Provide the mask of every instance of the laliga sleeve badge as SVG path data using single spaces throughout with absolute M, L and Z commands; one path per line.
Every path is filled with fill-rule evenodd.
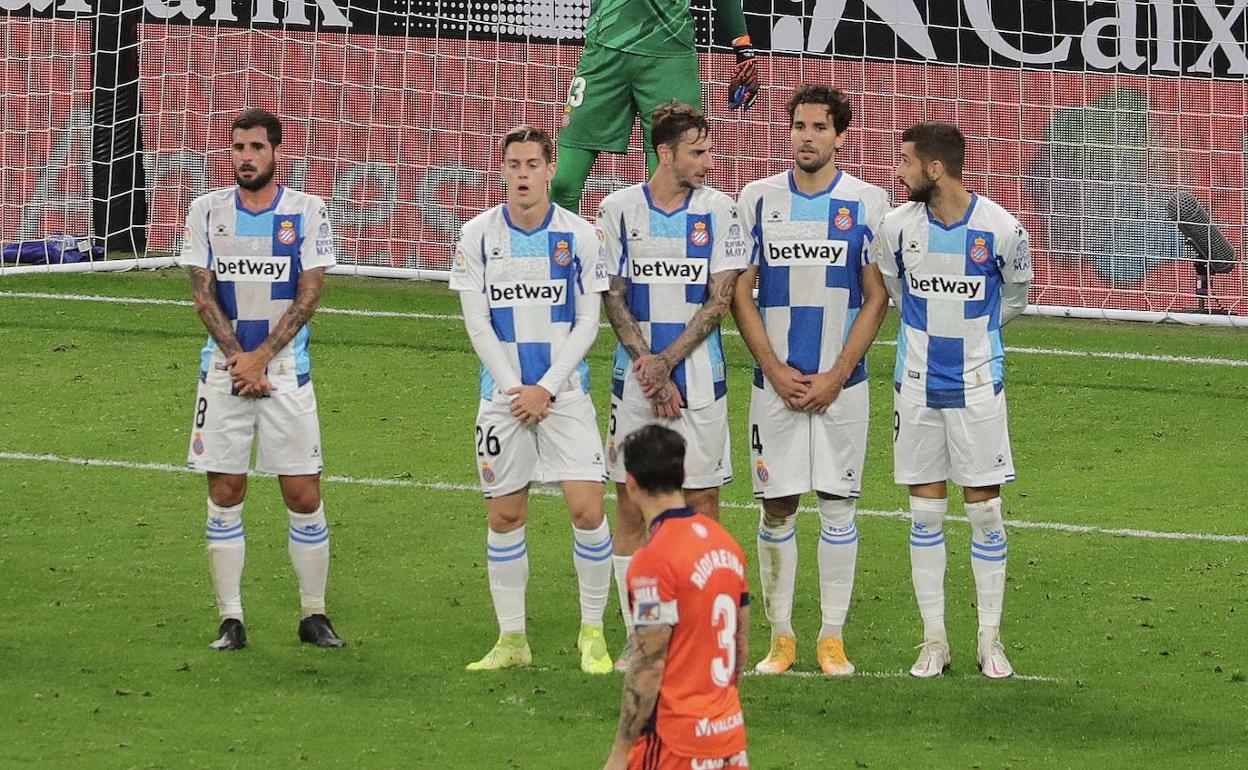
M 840 207 L 835 216 L 833 222 L 834 226 L 840 231 L 845 232 L 850 230 L 854 225 L 854 219 L 848 207 Z
M 698 221 L 693 224 L 693 228 L 689 235 L 689 240 L 694 246 L 699 248 L 707 246 L 710 242 L 710 234 L 708 231 L 706 223 L 702 221 Z
M 555 263 L 561 267 L 566 267 L 572 262 L 572 253 L 567 240 L 561 239 L 557 241 L 552 257 Z
M 294 244 L 298 237 L 294 227 L 293 221 L 289 220 L 283 220 L 277 235 L 278 241 L 284 245 L 289 246 Z
M 982 237 L 976 237 L 969 252 L 970 259 L 977 264 L 984 264 L 989 260 L 990 254 L 986 244 L 986 240 Z

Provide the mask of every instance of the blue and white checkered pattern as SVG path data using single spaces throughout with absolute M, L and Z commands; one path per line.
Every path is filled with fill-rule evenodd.
M 825 191 L 809 196 L 798 190 L 791 171 L 755 181 L 744 188 L 739 198 L 740 215 L 750 244 L 750 264 L 759 267 L 758 304 L 772 349 L 779 359 L 807 375 L 829 370 L 839 355 L 863 301 L 861 273 L 868 260 L 868 247 L 882 218 L 889 209 L 888 193 L 841 171 Z M 851 386 L 866 379 L 865 361 L 860 362 L 844 385 Z M 755 387 L 763 387 L 762 370 L 755 366 Z
M 741 271 L 747 266 L 748 254 L 736 206 L 728 196 L 707 186 L 691 191 L 685 205 L 669 214 L 654 207 L 647 185 L 642 183 L 611 194 L 600 205 L 597 223 L 602 244 L 602 258 L 611 275 L 629 280 L 628 306 L 653 354 L 667 349 L 709 297 L 710 275 L 726 271 Z M 672 376 L 688 408 L 700 409 L 727 395 L 726 374 L 721 337 L 717 328 L 673 369 Z M 618 344 L 613 372 L 613 390 L 621 398 L 625 389 L 637 387 L 631 369 L 631 359 L 623 346 Z
M 237 187 L 218 189 L 196 199 L 190 206 L 180 264 L 212 270 L 217 280 L 217 301 L 232 324 L 244 352 L 257 349 L 294 301 L 301 271 L 335 265 L 333 239 L 324 203 L 317 197 L 281 186 L 272 207 L 255 213 L 242 207 Z M 310 327 L 305 324 L 291 342 L 271 360 L 267 374 L 277 391 L 288 390 L 311 381 L 311 362 L 308 350 Z M 201 353 L 201 380 L 228 392 L 233 387 L 224 368 L 225 358 L 210 335 Z
M 546 220 L 533 231 L 524 231 L 511 221 L 505 204 L 487 210 L 463 226 L 452 269 L 450 288 L 456 291 L 481 291 L 489 300 L 492 327 L 524 385 L 535 385 L 543 378 L 574 326 L 577 296 L 605 291 L 608 279 L 605 270 L 599 267 L 599 244 L 592 225 L 565 209 L 552 205 Z M 589 392 L 589 370 L 583 359 L 561 391 L 574 388 Z M 484 364 L 481 368 L 480 397 L 485 400 L 504 398 Z
M 926 204 L 911 202 L 886 215 L 872 256 L 887 279 L 898 279 L 901 297 L 901 317 L 894 379 L 897 392 L 931 408 L 956 408 L 989 399 L 1004 387 L 1004 349 L 1000 320 L 1002 284 L 1025 283 L 1032 279 L 1027 234 L 1015 217 L 987 198 L 974 195 L 965 218 L 948 227 L 932 219 Z

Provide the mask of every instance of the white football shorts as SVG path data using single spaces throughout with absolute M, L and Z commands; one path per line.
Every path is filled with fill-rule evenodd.
M 767 381 L 762 388 L 752 387 L 750 410 L 751 473 L 755 497 L 766 499 L 785 497 L 815 491 L 837 496 L 857 498 L 860 493 L 867 444 L 869 413 L 869 385 L 865 380 L 843 390 L 823 415 L 789 409 Z
M 988 400 L 957 408 L 930 408 L 899 394 L 894 397 L 894 477 L 896 483 L 909 485 L 951 480 L 963 487 L 988 487 L 1015 481 L 1015 473 L 1010 444 L 1005 393 L 1001 391 Z
M 311 382 L 293 389 L 277 391 L 265 398 L 248 398 L 234 395 L 200 381 L 198 386 L 187 460 L 188 468 L 196 471 L 235 474 L 248 474 L 253 442 L 258 437 L 256 471 L 279 475 L 313 475 L 322 472 L 323 462 L 316 396 Z
M 624 457 L 620 447 L 626 437 L 635 430 L 650 424 L 658 424 L 678 432 L 686 440 L 684 489 L 704 489 L 720 487 L 732 481 L 730 436 L 728 426 L 727 397 L 721 398 L 701 409 L 682 409 L 679 417 L 674 420 L 663 419 L 653 416 L 649 402 L 636 390 L 626 387 L 624 398 L 613 396 L 608 426 L 607 451 L 607 466 L 611 480 L 621 483 L 625 481 Z
M 594 406 L 588 394 L 577 391 L 566 391 L 557 395 L 546 418 L 534 426 L 525 426 L 511 414 L 509 401 L 502 397 L 496 401 L 480 400 L 476 425 L 475 448 L 480 481 L 486 499 L 518 492 L 534 482 L 547 483 L 582 481 L 605 482 L 606 472 Z

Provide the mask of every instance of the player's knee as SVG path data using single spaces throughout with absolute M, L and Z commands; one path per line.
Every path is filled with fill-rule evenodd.
M 247 487 L 247 476 L 229 474 L 209 475 L 209 498 L 214 505 L 223 508 L 229 508 L 239 505 L 244 501 Z
M 942 530 L 947 511 L 947 498 L 926 498 L 910 496 L 910 507 L 914 528 L 933 532 Z
M 798 509 L 799 496 L 763 499 L 763 525 L 770 528 L 777 528 L 786 527 L 793 521 Z
M 523 526 L 527 520 L 527 510 L 522 507 L 497 507 L 489 509 L 488 520 L 489 528 L 496 532 L 508 532 Z
M 598 528 L 602 523 L 604 519 L 604 515 L 601 507 L 575 508 L 571 510 L 572 525 L 578 529 L 589 530 Z
M 685 491 L 686 504 L 697 514 L 703 515 L 716 520 L 719 518 L 719 491 L 717 487 L 712 489 L 690 490 Z
M 283 492 L 284 501 L 288 509 L 294 513 L 305 514 L 315 513 L 321 504 L 319 489 L 313 487 Z
M 965 504 L 965 511 L 974 535 L 979 535 L 991 532 L 1004 532 L 1004 525 L 1001 500 L 998 496 L 987 500 Z
M 835 532 L 840 532 L 852 526 L 856 515 L 856 501 L 852 498 L 829 497 L 829 498 L 820 497 L 818 504 L 820 521 L 823 529 Z

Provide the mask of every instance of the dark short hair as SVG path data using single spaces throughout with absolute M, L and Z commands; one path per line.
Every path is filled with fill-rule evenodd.
M 852 117 L 852 106 L 847 96 L 839 90 L 827 86 L 815 84 L 801 84 L 786 104 L 791 125 L 797 107 L 804 104 L 824 105 L 837 134 L 844 133 L 849 127 Z
M 686 132 L 692 129 L 697 130 L 699 139 L 709 132 L 709 125 L 704 114 L 696 108 L 676 100 L 672 100 L 657 107 L 652 113 L 651 128 L 651 141 L 656 150 L 660 146 L 665 145 L 674 150 L 678 147 Z
M 919 159 L 925 162 L 941 161 L 950 175 L 960 181 L 966 152 L 966 139 L 956 126 L 948 123 L 932 122 L 924 122 L 913 126 L 905 130 L 902 135 L 902 142 L 913 142 Z
M 651 495 L 682 491 L 685 475 L 684 471 L 685 441 L 679 433 L 663 426 L 651 424 L 634 431 L 625 438 L 621 448 L 623 453 L 625 470 L 632 475 L 641 489 Z
M 246 130 L 259 127 L 265 128 L 267 138 L 272 148 L 281 145 L 283 138 L 283 131 L 281 122 L 277 116 L 261 108 L 249 108 L 239 115 L 234 121 L 231 127 L 231 136 L 235 130 Z
M 509 146 L 516 143 L 537 142 L 541 147 L 544 158 L 547 163 L 552 162 L 554 151 L 554 144 L 549 135 L 543 129 L 527 124 L 521 124 L 508 131 L 502 138 L 500 142 L 500 155 L 505 156 L 506 151 Z

